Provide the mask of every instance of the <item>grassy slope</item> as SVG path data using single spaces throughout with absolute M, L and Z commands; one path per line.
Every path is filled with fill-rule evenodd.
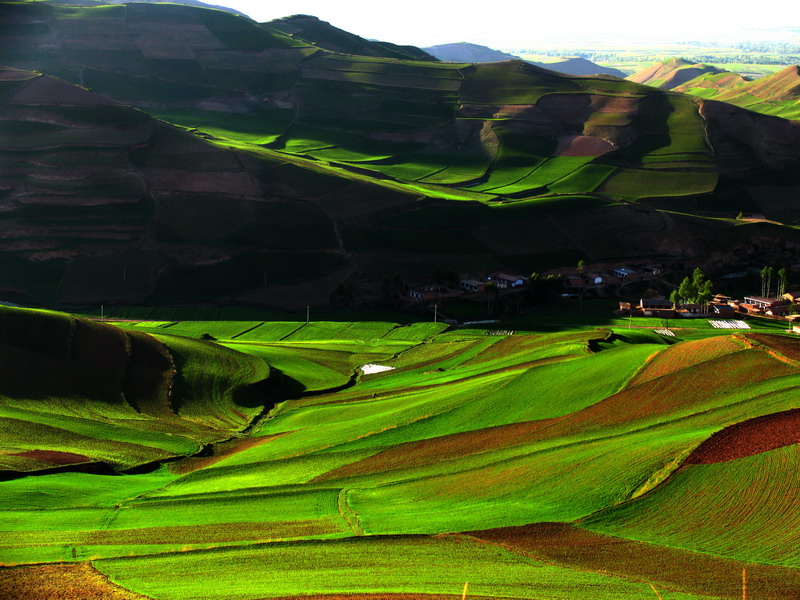
M 628 568 L 629 581 L 573 570 L 568 558 L 551 567 L 523 555 L 453 537 L 432 538 L 428 535 L 539 522 L 585 520 L 583 526 L 627 537 L 741 559 L 795 566 L 791 534 L 773 536 L 783 502 L 792 503 L 781 469 L 791 469 L 793 447 L 727 463 L 678 467 L 694 448 L 723 426 L 793 407 L 791 390 L 800 383 L 795 364 L 782 359 L 797 342 L 784 341 L 770 354 L 771 337 L 762 335 L 756 343 L 707 330 L 702 339 L 669 345 L 654 334 L 590 329 L 553 334 L 489 336 L 469 331 L 441 332 L 441 325 L 400 327 L 382 323 L 281 325 L 282 341 L 262 322 L 206 323 L 153 326 L 155 330 L 213 334 L 226 344 L 275 361 L 307 389 L 318 392 L 281 403 L 248 434 L 214 446 L 208 455 L 185 460 L 146 475 L 127 475 L 111 487 L 104 476 L 70 473 L 2 483 L 5 503 L 3 561 L 13 563 L 102 558 L 94 564 L 124 586 L 157 598 L 196 598 L 197 579 L 176 578 L 174 573 L 191 572 L 214 587 L 217 597 L 262 598 L 307 593 L 456 593 L 455 584 L 469 578 L 474 593 L 520 597 L 571 597 L 575 589 L 593 589 L 595 597 L 639 598 L 651 595 L 644 567 Z M 231 386 L 218 378 L 224 370 L 230 381 L 252 381 L 259 372 L 240 354 L 209 354 L 212 344 L 162 336 L 169 349 L 185 353 L 177 369 L 202 389 Z M 324 386 L 338 386 L 363 362 L 387 364 L 396 370 L 360 377 L 353 386 L 324 394 Z M 208 426 L 231 427 L 221 416 L 225 405 L 211 395 L 196 406 Z M 753 541 L 743 545 L 730 520 L 754 514 Z M 697 582 L 672 582 L 674 598 L 715 592 Z M 243 560 L 257 577 L 235 584 L 224 564 Z M 334 560 L 321 579 L 303 569 L 302 565 Z M 466 578 L 458 570 L 476 562 L 491 566 Z M 698 520 L 697 527 L 676 526 L 677 516 Z M 380 538 L 375 535 L 413 533 L 422 537 Z M 192 364 L 214 364 L 214 369 L 196 373 Z M 738 482 L 730 490 L 714 482 L 733 479 Z M 147 331 L 143 324 L 127 324 L 128 330 Z M 709 500 L 694 500 L 698 485 Z M 237 341 L 248 330 L 253 339 Z M 48 498 L 59 497 L 57 509 Z
M 0 311 L 4 331 L 1 347 L 4 371 L 0 412 L 4 443 L 1 465 L 8 470 L 33 470 L 65 464 L 102 461 L 119 469 L 198 451 L 202 443 L 223 439 L 244 427 L 259 412 L 267 397 L 252 390 L 251 384 L 269 379 L 269 365 L 258 359 L 201 342 L 124 330 L 64 314 L 3 307 Z

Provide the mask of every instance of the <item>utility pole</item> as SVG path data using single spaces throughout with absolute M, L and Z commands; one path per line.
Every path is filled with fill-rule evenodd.
M 104 320 L 104 305 L 101 305 L 101 321 Z
M 435 303 L 434 306 L 434 323 L 437 323 L 438 321 L 438 304 Z
M 307 305 L 306 318 L 306 324 L 308 325 L 310 321 L 310 306 Z

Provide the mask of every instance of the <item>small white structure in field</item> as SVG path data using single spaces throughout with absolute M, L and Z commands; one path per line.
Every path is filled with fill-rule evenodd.
M 366 364 L 360 367 L 364 374 L 373 374 L 393 370 L 395 369 L 395 367 L 382 365 L 372 364 Z

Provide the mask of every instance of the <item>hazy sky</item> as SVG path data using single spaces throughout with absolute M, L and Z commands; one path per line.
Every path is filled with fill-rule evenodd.
M 396 2 L 364 0 L 204 0 L 210 3 L 232 7 L 261 22 L 293 14 L 312 14 L 339 27 L 367 38 L 422 46 L 461 41 L 468 41 L 499 48 L 536 47 L 536 40 L 563 41 L 566 46 L 590 37 L 605 42 L 612 42 L 635 31 L 644 39 L 717 39 L 722 36 L 740 40 L 771 37 L 766 33 L 752 30 L 789 26 L 800 26 L 799 0 L 667 0 L 656 2 L 649 0 L 525 0 L 484 1 L 477 4 L 447 0 L 403 0 Z M 751 31 L 742 37 L 740 33 L 743 28 Z M 800 44 L 800 32 L 792 35 Z

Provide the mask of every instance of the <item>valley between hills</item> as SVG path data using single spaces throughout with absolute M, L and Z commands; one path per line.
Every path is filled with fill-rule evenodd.
M 796 599 L 800 593 L 800 343 L 790 321 L 755 310 L 722 323 L 709 314 L 713 304 L 667 315 L 612 311 L 625 294 L 665 295 L 698 265 L 725 294 L 755 294 L 759 271 L 764 297 L 794 307 L 798 293 L 800 146 L 798 66 L 755 80 L 685 59 L 666 60 L 628 77 L 565 74 L 519 60 L 444 62 L 421 48 L 365 39 L 306 14 L 264 22 L 201 4 L 75 2 L 0 3 L 0 558 L 0 596 L 5 600 L 254 600 L 277 599 L 351 600 Z M 402 313 L 403 284 L 480 273 L 520 273 L 520 292 L 460 292 L 483 322 L 458 324 L 459 303 L 423 301 Z M 586 269 L 658 264 L 659 277 L 594 295 Z M 580 279 L 580 294 L 562 294 L 562 283 Z M 376 291 L 369 303 L 352 300 L 363 289 Z

